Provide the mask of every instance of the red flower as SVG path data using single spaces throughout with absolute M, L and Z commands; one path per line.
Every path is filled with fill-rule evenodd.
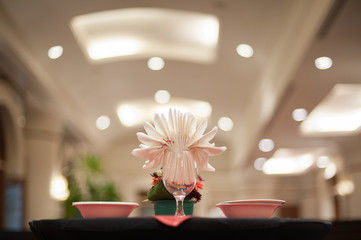
M 152 183 L 150 183 L 154 186 L 158 184 L 161 179 L 156 177 L 153 177 L 152 179 Z
M 203 191 L 203 185 L 202 180 L 197 180 L 195 187 L 195 190 L 198 191 L 198 189 L 202 189 Z

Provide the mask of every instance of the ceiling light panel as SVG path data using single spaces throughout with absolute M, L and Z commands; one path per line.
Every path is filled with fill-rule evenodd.
M 210 117 L 212 111 L 212 107 L 210 103 L 203 101 L 195 100 L 191 99 L 177 98 L 172 98 L 169 102 L 162 104 L 157 104 L 151 99 L 136 99 L 125 102 L 120 103 L 117 108 L 117 114 L 121 123 L 127 127 L 131 127 L 141 125 L 145 121 L 151 122 L 154 117 L 154 113 L 164 113 L 167 117 L 170 108 L 175 108 L 183 112 L 190 112 L 199 120 L 206 119 Z
M 273 156 L 264 163 L 262 169 L 265 174 L 299 174 L 303 173 L 310 168 L 313 164 L 315 160 L 323 151 L 323 149 L 301 149 L 283 148 L 279 148 L 273 155 Z
M 200 63 L 210 63 L 214 61 L 216 56 L 216 49 L 218 41 L 219 23 L 218 19 L 212 15 L 201 13 L 164 9 L 152 8 L 128 8 L 94 13 L 78 16 L 72 19 L 71 24 L 71 28 L 81 47 L 90 61 L 97 62 L 100 60 L 110 60 L 136 58 L 148 58 L 151 56 L 160 56 L 170 59 L 188 61 Z
M 349 135 L 358 132 L 361 126 L 361 84 L 336 84 L 330 92 L 300 125 L 301 132 L 306 135 Z

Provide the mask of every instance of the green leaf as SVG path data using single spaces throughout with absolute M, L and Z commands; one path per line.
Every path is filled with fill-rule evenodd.
M 147 196 L 148 200 L 152 201 L 161 200 L 165 200 L 169 199 L 170 200 L 174 199 L 173 195 L 172 195 L 168 192 L 164 186 L 164 185 L 162 181 L 158 181 L 160 182 L 152 188 L 151 188 L 147 194 Z
M 100 173 L 102 172 L 101 159 L 93 155 L 87 155 L 83 160 L 86 167 L 87 168 L 92 172 L 95 173 L 95 172 Z

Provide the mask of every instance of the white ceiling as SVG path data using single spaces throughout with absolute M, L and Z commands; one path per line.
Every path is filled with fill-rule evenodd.
M 138 98 L 151 98 L 158 89 L 166 89 L 175 97 L 198 99 L 212 103 L 213 111 L 209 123 L 210 127 L 217 124 L 218 118 L 225 116 L 232 117 L 235 126 L 231 132 L 219 132 L 217 137 L 232 150 L 231 164 L 242 164 L 248 159 L 260 155 L 255 149 L 257 140 L 264 136 L 275 139 L 277 147 L 300 146 L 314 144 L 325 145 L 325 139 L 304 140 L 297 132 L 298 123 L 292 121 L 290 113 L 294 108 L 303 107 L 311 111 L 336 82 L 360 82 L 361 3 L 357 1 L 308 0 L 223 0 L 213 1 L 205 0 L 191 1 L 131 0 L 115 1 L 79 0 L 75 1 L 67 0 L 60 1 L 48 0 L 0 0 L 0 50 L 4 53 L 15 53 L 33 77 L 25 80 L 17 79 L 18 84 L 36 104 L 56 112 L 65 119 L 68 129 L 76 130 L 99 148 L 122 138 L 135 138 L 135 133 L 143 128 L 127 128 L 121 125 L 116 115 L 116 107 L 120 102 Z M 107 62 L 100 64 L 90 64 L 71 32 L 70 22 L 73 17 L 84 14 L 106 10 L 136 7 L 154 7 L 194 11 L 216 15 L 220 21 L 220 33 L 216 61 L 211 64 L 199 64 L 165 59 L 166 65 L 162 71 L 150 71 L 146 65 L 147 59 Z M 316 69 L 313 64 L 315 57 L 327 55 L 334 59 L 334 68 L 322 71 Z M 248 43 L 255 49 L 253 57 L 246 59 L 236 54 L 236 46 L 241 43 Z M 104 114 L 110 116 L 112 123 L 111 127 L 104 131 L 97 130 L 94 124 L 97 117 Z M 63 56 L 55 61 L 47 57 L 48 48 L 55 45 L 61 45 L 65 48 Z M 334 5 L 339 10 L 337 15 L 328 15 Z
M 330 9 L 329 13 L 310 47 L 307 51 L 305 56 L 294 75 L 273 117 L 264 129 L 261 137 L 276 139 L 276 149 L 280 147 L 293 148 L 325 148 L 331 152 L 337 152 L 342 155 L 349 148 L 353 148 L 359 145 L 361 140 L 359 132 L 346 135 L 338 135 L 326 134 L 306 136 L 300 133 L 300 123 L 292 120 L 292 111 L 296 108 L 305 108 L 310 112 L 325 99 L 335 85 L 339 83 L 346 84 L 361 84 L 361 49 L 359 45 L 361 41 L 361 1 L 335 1 L 334 7 Z M 330 69 L 324 70 L 319 70 L 314 67 L 314 60 L 321 56 L 327 56 L 333 58 L 333 65 Z M 275 152 L 266 153 L 262 153 L 255 148 L 250 156 L 250 160 L 259 157 L 269 157 Z

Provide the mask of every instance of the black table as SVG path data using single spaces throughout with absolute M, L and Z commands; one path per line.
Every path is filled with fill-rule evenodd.
M 175 228 L 164 224 L 152 217 L 131 217 L 129 218 L 109 218 L 87 219 L 67 219 L 45 220 L 34 220 L 29 223 L 30 228 L 38 240 L 42 240 L 75 239 L 73 240 L 104 239 L 108 240 L 115 239 L 141 239 L 145 240 L 152 239 L 185 239 L 183 240 L 193 239 L 204 240 L 207 236 L 211 239 L 266 239 L 278 239 L 296 240 L 300 239 L 315 240 L 324 239 L 331 229 L 331 223 L 326 221 L 307 219 L 294 219 L 282 218 L 260 219 L 230 218 L 209 218 L 193 217 L 185 221 Z

